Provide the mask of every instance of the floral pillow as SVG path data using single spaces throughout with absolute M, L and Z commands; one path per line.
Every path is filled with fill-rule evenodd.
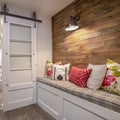
M 45 77 L 48 78 L 52 79 L 53 69 L 53 63 L 52 62 L 47 60 L 46 62 L 45 71 Z M 56 62 L 55 64 L 61 64 L 61 60 L 60 62 Z
M 114 94 L 120 95 L 120 64 L 119 64 L 116 62 L 112 60 L 108 59 L 106 63 L 108 71 L 107 69 L 107 73 L 102 85 L 102 87 L 103 89 L 108 91 Z

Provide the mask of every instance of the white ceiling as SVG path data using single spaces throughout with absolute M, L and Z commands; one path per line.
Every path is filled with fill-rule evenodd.
M 53 16 L 68 5 L 69 4 L 75 0 L 0 0 L 0 4 L 6 3 L 8 5 L 14 6 L 22 9 L 26 9 L 32 11 L 36 11 L 47 15 L 51 17 Z

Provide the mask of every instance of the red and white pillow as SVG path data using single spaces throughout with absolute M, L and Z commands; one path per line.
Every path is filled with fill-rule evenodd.
M 86 87 L 87 81 L 88 78 L 92 70 L 90 69 L 80 69 L 76 67 L 73 66 L 71 69 L 69 76 L 69 81 L 81 87 Z

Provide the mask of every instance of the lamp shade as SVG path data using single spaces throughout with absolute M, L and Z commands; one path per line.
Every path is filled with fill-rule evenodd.
M 71 16 L 69 21 L 65 29 L 67 31 L 72 31 L 78 29 L 80 27 L 77 25 L 77 21 L 81 18 L 79 16 L 73 17 Z

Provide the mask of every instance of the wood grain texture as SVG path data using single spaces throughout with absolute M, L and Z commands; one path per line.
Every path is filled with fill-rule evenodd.
M 53 62 L 62 61 L 63 64 L 66 63 L 70 62 L 71 64 L 72 65 L 83 68 L 87 66 L 89 64 L 87 63 L 98 64 L 105 64 L 106 60 L 109 58 L 114 60 L 120 63 L 120 0 L 75 0 L 75 1 L 57 14 L 52 18 L 52 22 L 53 40 Z M 67 32 L 66 33 L 65 28 L 70 16 L 77 16 L 75 15 L 80 15 L 80 19 L 78 23 L 80 27 L 79 29 L 75 31 Z

